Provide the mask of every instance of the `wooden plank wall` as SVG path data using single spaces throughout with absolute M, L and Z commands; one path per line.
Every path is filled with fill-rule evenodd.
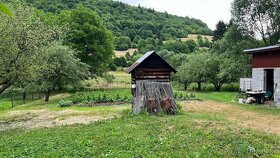
M 166 81 L 170 81 L 170 73 L 171 75 L 170 69 L 159 69 L 143 68 L 139 68 L 135 70 L 135 72 L 134 76 L 131 77 L 135 79 L 136 80 L 155 80 L 155 81 L 157 80 L 162 81 L 162 80 Z

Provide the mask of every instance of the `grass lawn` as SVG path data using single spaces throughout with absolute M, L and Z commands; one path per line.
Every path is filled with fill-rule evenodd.
M 15 96 L 16 107 L 12 108 L 8 96 L 0 99 L 0 157 L 280 157 L 280 110 L 275 108 L 268 107 L 261 105 L 251 105 L 239 104 L 234 102 L 237 92 L 196 92 L 195 95 L 202 101 L 177 101 L 182 107 L 182 113 L 174 116 L 159 116 L 142 114 L 140 115 L 134 115 L 130 113 L 130 104 L 107 106 L 85 107 L 79 107 L 75 106 L 63 108 L 56 106 L 60 99 L 71 99 L 78 94 L 63 93 L 52 95 L 50 103 L 44 103 L 42 99 L 38 99 L 34 101 L 28 100 L 26 104 L 22 104 L 21 96 Z M 95 94 L 104 93 L 109 97 L 115 97 L 118 92 L 122 98 L 131 93 L 129 89 L 130 77 L 124 73 L 118 72 L 113 74 L 115 77 L 115 81 L 105 87 L 96 89 L 92 89 L 92 92 L 80 92 L 82 97 L 94 96 Z M 121 87 L 117 87 L 118 83 Z
M 278 136 L 244 128 L 238 128 L 233 125 L 223 117 L 216 117 L 210 114 L 199 114 L 186 113 L 181 115 L 165 117 L 141 115 L 126 115 L 121 118 L 98 122 L 87 125 L 76 125 L 42 129 L 34 130 L 19 130 L 2 132 L 0 138 L 0 157 L 188 157 L 254 157 L 263 156 L 270 157 L 279 154 L 280 148 L 280 137 Z

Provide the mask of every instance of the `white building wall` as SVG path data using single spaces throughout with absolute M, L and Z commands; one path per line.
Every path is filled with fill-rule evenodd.
M 263 68 L 253 68 L 252 71 L 252 90 L 255 91 L 264 91 L 265 89 L 265 85 L 264 87 L 265 83 L 264 81 L 265 77 L 265 72 Z
M 277 102 L 280 100 L 280 68 L 276 68 L 275 70 L 274 68 L 274 87 L 276 87 L 274 95 L 274 101 Z

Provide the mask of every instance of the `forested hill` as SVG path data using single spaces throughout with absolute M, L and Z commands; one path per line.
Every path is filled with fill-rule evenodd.
M 93 10 L 98 13 L 98 14 L 104 22 L 107 28 L 112 31 L 115 37 L 125 36 L 129 37 L 131 41 L 142 39 L 152 38 L 156 38 L 162 40 L 166 40 L 172 38 L 177 38 L 186 37 L 187 33 L 208 35 L 213 33 L 207 26 L 207 25 L 200 20 L 187 17 L 182 17 L 171 15 L 167 13 L 157 12 L 152 9 L 144 8 L 140 6 L 136 7 L 125 4 L 121 2 L 109 0 L 35 0 L 26 0 L 29 4 L 47 12 L 53 12 L 58 13 L 64 10 L 76 8 L 80 4 Z

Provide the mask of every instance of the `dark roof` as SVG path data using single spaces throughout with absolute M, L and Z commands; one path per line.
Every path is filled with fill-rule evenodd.
M 258 48 L 251 49 L 247 49 L 243 51 L 244 53 L 251 54 L 255 53 L 266 52 L 271 51 L 280 50 L 280 44 L 278 44 L 276 45 L 270 46 Z
M 176 72 L 177 72 L 176 70 L 163 59 L 154 51 L 149 51 L 151 52 L 148 52 L 145 54 L 140 58 L 132 65 L 126 70 L 127 73 L 131 73 L 131 71 L 132 71 L 137 67 L 144 61 L 153 54 L 157 55 L 159 58 L 161 60 L 169 67 L 171 71 Z

